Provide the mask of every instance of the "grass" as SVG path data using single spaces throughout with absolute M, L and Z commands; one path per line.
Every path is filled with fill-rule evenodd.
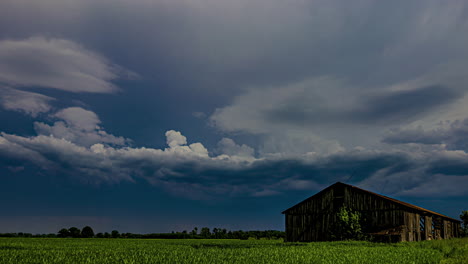
M 468 263 L 468 239 L 458 239 L 387 244 L 352 241 L 342 242 L 284 243 L 278 240 L 177 240 L 139 239 L 90 239 L 0 238 L 0 263 L 335 263 L 396 263 L 400 264 L 409 263 Z

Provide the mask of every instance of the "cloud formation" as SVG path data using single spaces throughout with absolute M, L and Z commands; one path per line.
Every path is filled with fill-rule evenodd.
M 240 154 L 253 154 L 248 146 L 240 146 L 228 139 L 222 140 L 220 145 L 228 147 L 227 152 L 216 156 L 209 155 L 207 149 L 200 143 L 193 143 L 187 146 L 186 139 L 180 132 L 171 130 L 166 133 L 167 141 L 172 144 L 167 149 L 116 147 L 97 143 L 88 147 L 78 145 L 63 138 L 41 135 L 30 137 L 24 137 L 3 133 L 0 138 L 0 155 L 28 164 L 34 164 L 40 168 L 56 175 L 67 175 L 85 182 L 96 184 L 144 179 L 156 187 L 168 192 L 194 199 L 204 199 L 210 197 L 235 196 L 255 196 L 276 195 L 297 190 L 317 190 L 336 181 L 351 181 L 360 186 L 375 189 L 388 186 L 385 190 L 386 194 L 423 195 L 418 191 L 421 186 L 431 185 L 430 181 L 436 177 L 437 181 L 457 179 L 452 182 L 457 183 L 467 177 L 466 173 L 452 173 L 456 170 L 461 171 L 468 166 L 466 153 L 453 151 L 423 152 L 417 151 L 404 153 L 399 151 L 387 152 L 359 149 L 327 155 L 319 155 L 311 153 L 287 157 L 239 158 Z M 444 189 L 457 190 L 450 195 L 467 195 L 466 189 L 461 189 L 457 185 L 446 181 Z M 436 191 L 436 187 L 432 186 L 432 195 L 447 195 Z M 437 166 L 445 163 L 443 168 Z
M 37 115 L 41 113 L 45 113 L 50 111 L 52 107 L 50 106 L 49 102 L 55 100 L 54 98 L 36 93 L 32 92 L 23 91 L 3 86 L 0 86 L 0 103 L 3 108 L 7 110 L 15 111 L 24 113 L 32 116 L 33 117 L 37 117 Z
M 159 81 L 150 85 L 162 98 L 173 90 L 200 94 L 201 100 L 190 103 L 217 107 L 209 119 L 224 137 L 212 153 L 201 143 L 188 144 L 186 137 L 173 129 L 166 133 L 167 149 L 129 147 L 126 139 L 109 134 L 102 128 L 97 114 L 81 108 L 68 108 L 50 116 L 54 123 L 35 122 L 37 136 L 29 137 L 3 133 L 0 139 L 1 153 L 6 157 L 33 163 L 43 169 L 61 171 L 96 182 L 143 179 L 168 191 L 199 197 L 207 195 L 271 195 L 291 190 L 316 189 L 335 180 L 352 179 L 361 186 L 387 186 L 386 193 L 419 194 L 422 186 L 437 193 L 436 185 L 447 179 L 443 189 L 457 195 L 467 194 L 459 183 L 466 178 L 466 160 L 465 121 L 468 111 L 467 81 L 468 55 L 468 28 L 468 3 L 462 0 L 446 2 L 437 0 L 376 2 L 367 0 L 293 1 L 246 0 L 230 1 L 203 0 L 197 1 L 85 1 L 66 2 L 62 1 L 4 0 L 0 5 L 0 81 L 16 89 L 35 86 L 72 92 L 113 93 L 118 91 L 113 82 L 126 73 L 92 50 L 105 50 L 107 56 L 136 66 Z M 49 111 L 45 97 L 21 94 L 36 107 L 9 105 L 10 109 L 35 115 Z M 212 109 L 176 105 L 173 109 L 186 112 L 209 113 Z M 255 148 L 231 140 L 239 135 L 254 137 Z M 445 119 L 449 125 L 439 129 L 431 128 Z M 45 34 L 64 38 L 26 37 Z M 24 16 L 41 23 L 24 22 Z M 383 135 L 389 129 L 394 129 L 392 135 Z
M 98 54 L 86 49 L 73 41 L 55 38 L 35 37 L 19 40 L 4 40 L 0 41 L 0 82 L 19 87 L 40 87 L 57 89 L 72 92 L 107 93 L 117 92 L 118 88 L 110 82 L 130 73 L 129 72 L 109 62 L 103 57 Z

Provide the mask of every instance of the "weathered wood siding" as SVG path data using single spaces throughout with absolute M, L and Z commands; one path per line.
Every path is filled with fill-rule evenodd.
M 308 200 L 291 209 L 286 215 L 286 241 L 315 241 L 328 240 L 329 238 L 328 232 L 330 228 L 330 223 L 334 221 L 330 218 L 333 217 L 333 201 L 334 193 L 333 189 L 329 189 L 313 199 Z

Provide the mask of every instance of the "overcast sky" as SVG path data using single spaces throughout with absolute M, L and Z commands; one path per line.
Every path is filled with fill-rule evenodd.
M 190 230 L 197 225 L 233 229 L 284 229 L 282 211 L 339 180 L 457 218 L 460 212 L 467 209 L 468 183 L 468 2 L 463 0 L 377 1 L 293 0 L 289 1 L 255 0 L 220 1 L 216 0 L 2 0 L 0 4 L 0 204 L 0 232 L 55 232 L 63 227 L 90 225 L 99 231 L 139 232 L 143 233 Z

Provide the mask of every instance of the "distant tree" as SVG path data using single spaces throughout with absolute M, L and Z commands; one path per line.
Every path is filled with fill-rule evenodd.
M 463 210 L 460 216 L 460 220 L 461 219 L 463 223 L 462 232 L 462 236 L 468 236 L 468 210 L 465 210 L 464 212 Z
M 194 228 L 190 233 L 192 236 L 193 237 L 197 235 L 198 233 L 198 229 L 199 228 L 195 227 Z
M 218 239 L 219 237 L 219 230 L 221 229 L 219 229 L 215 227 L 214 229 L 213 227 L 212 233 L 214 237 L 214 238 Z
M 203 227 L 201 230 L 200 235 L 204 238 L 210 238 L 211 234 L 210 229 L 207 227 Z
M 105 232 L 103 236 L 105 237 L 103 238 L 110 238 L 111 236 L 111 234 L 107 232 Z
M 94 237 L 94 233 L 93 229 L 89 226 L 85 226 L 81 231 L 81 236 L 84 238 L 89 238 Z
M 112 238 L 119 238 L 120 236 L 119 231 L 115 230 L 114 229 L 111 233 Z
M 96 237 L 99 238 L 104 238 L 104 234 L 100 232 L 96 234 Z
M 71 237 L 76 238 L 80 237 L 81 236 L 81 232 L 80 229 L 79 229 L 75 227 L 71 227 L 70 229 L 69 227 L 69 232 Z
M 68 229 L 67 228 L 63 228 L 58 231 L 58 236 L 63 238 L 71 236 L 70 235 L 70 233 Z

